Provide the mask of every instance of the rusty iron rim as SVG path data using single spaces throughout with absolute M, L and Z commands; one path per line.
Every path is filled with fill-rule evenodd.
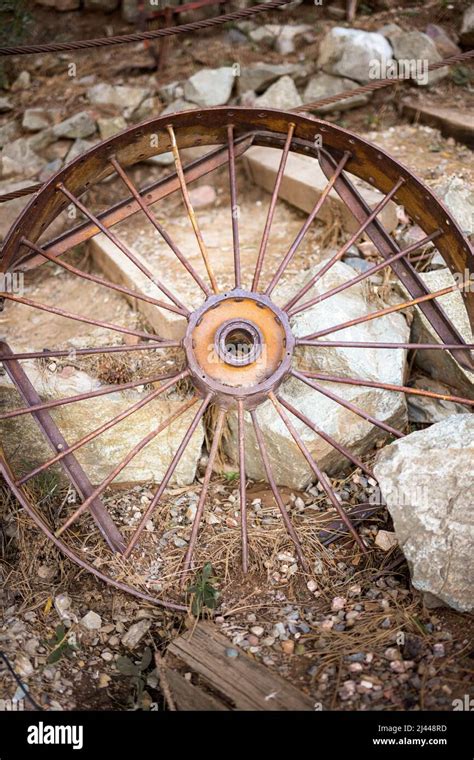
M 367 549 L 352 520 L 290 419 L 297 418 L 368 475 L 373 475 L 365 463 L 278 394 L 282 382 L 289 376 L 322 393 L 396 439 L 404 434 L 338 395 L 333 389 L 339 383 L 438 398 L 474 405 L 474 400 L 369 380 L 298 370 L 293 361 L 296 346 L 448 350 L 465 369 L 474 370 L 471 343 L 467 345 L 437 300 L 457 289 L 461 293 L 470 321 L 474 325 L 474 295 L 466 283 L 430 293 L 409 257 L 434 242 L 452 273 L 474 274 L 474 260 L 471 246 L 442 203 L 407 169 L 377 147 L 347 131 L 319 119 L 273 110 L 215 108 L 169 115 L 145 122 L 97 145 L 52 177 L 28 204 L 8 234 L 0 261 L 0 272 L 26 272 L 51 260 L 79 278 L 152 303 L 155 308 L 169 310 L 188 322 L 183 340 L 165 340 L 153 333 L 103 322 L 8 292 L 0 293 L 0 298 L 134 337 L 140 343 L 86 348 L 75 352 L 82 355 L 178 348 L 184 350 L 185 370 L 112 386 L 71 397 L 43 402 L 21 367 L 22 360 L 45 356 L 41 350 L 15 354 L 4 341 L 0 346 L 0 360 L 26 406 L 0 413 L 0 420 L 31 414 L 55 455 L 29 473 L 18 476 L 0 453 L 1 473 L 24 508 L 52 541 L 79 565 L 121 589 L 178 610 L 184 607 L 140 592 L 101 573 L 70 548 L 61 537 L 83 513 L 89 513 L 111 550 L 129 558 L 162 496 L 192 436 L 211 404 L 219 408 L 204 480 L 183 566 L 183 579 L 193 567 L 193 554 L 227 412 L 233 408 L 237 413 L 243 571 L 248 571 L 247 501 L 246 492 L 244 414 L 250 415 L 267 479 L 304 571 L 307 565 L 298 536 L 280 495 L 256 412 L 262 402 L 270 401 L 338 514 L 341 527 L 364 553 Z M 102 494 L 135 455 L 186 410 L 197 404 L 195 415 L 158 488 L 128 543 L 102 503 Z M 196 394 L 137 444 L 98 487 L 93 486 L 73 453 L 184 379 L 191 379 Z M 236 162 L 253 144 L 280 148 L 281 157 L 251 284 L 242 282 L 240 254 Z M 266 287 L 261 286 L 262 271 L 284 171 L 290 151 L 315 158 L 329 181 Z M 280 308 L 271 297 L 331 191 L 339 194 L 357 222 L 357 230 L 299 292 Z M 410 296 L 409 300 L 300 338 L 293 336 L 290 321 L 293 316 L 390 266 Z M 234 289 L 221 292 L 189 193 L 188 184 L 222 166 L 228 167 L 234 266 Z M 203 303 L 196 309 L 185 303 L 138 259 L 113 230 L 115 224 L 137 213 L 143 214 L 166 242 L 202 292 Z M 143 399 L 73 444 L 66 442 L 50 414 L 52 408 L 152 382 L 161 384 Z M 61 255 L 101 231 L 161 292 L 165 300 L 153 298 L 73 267 Z M 441 339 L 435 344 L 388 343 L 323 340 L 331 333 L 417 305 Z M 51 526 L 30 501 L 24 487 L 29 480 L 59 462 L 83 502 L 61 525 Z M 180 192 L 202 256 L 207 277 L 202 277 L 151 212 L 151 205 L 174 192 Z M 315 298 L 305 296 L 363 233 L 375 244 L 381 259 L 371 269 Z M 425 238 L 401 250 L 377 217 L 393 198 L 425 233 Z M 140 190 L 134 185 L 126 169 L 145 159 L 171 150 L 176 171 Z M 92 213 L 83 197 L 91 187 L 115 173 L 130 195 L 96 216 Z M 53 239 L 45 239 L 48 226 L 71 203 L 87 220 Z M 353 174 L 383 193 L 380 202 L 371 211 L 349 177 Z M 199 145 L 214 146 L 205 156 L 183 167 L 180 150 Z M 49 350 L 48 357 L 68 355 L 68 350 Z

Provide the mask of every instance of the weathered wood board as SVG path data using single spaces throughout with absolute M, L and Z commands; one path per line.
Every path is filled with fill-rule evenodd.
M 167 678 L 178 708 L 182 710 L 229 710 L 272 711 L 309 711 L 314 709 L 313 700 L 262 664 L 253 659 L 242 650 L 232 646 L 228 639 L 220 633 L 212 623 L 200 622 L 193 630 L 187 632 L 172 642 L 167 651 L 180 662 L 176 666 L 184 665 L 186 669 L 194 674 L 198 683 L 194 684 L 187 680 L 178 672 L 167 667 Z M 238 657 L 230 657 L 225 653 L 229 648 L 238 649 Z

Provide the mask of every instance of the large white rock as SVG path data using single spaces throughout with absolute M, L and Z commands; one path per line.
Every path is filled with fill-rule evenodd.
M 361 83 L 368 83 L 371 79 L 371 72 L 374 61 L 378 61 L 383 65 L 393 61 L 391 45 L 382 34 L 338 27 L 334 27 L 326 34 L 321 43 L 317 65 L 327 73 L 349 78 Z
M 143 407 L 74 453 L 93 485 L 99 484 L 139 441 L 179 408 L 183 401 L 176 393 L 164 394 Z M 150 389 L 119 392 L 50 409 L 51 416 L 70 445 L 127 409 L 150 393 Z M 114 483 L 137 483 L 160 482 L 198 407 L 192 407 L 145 447 L 118 476 Z M 16 474 L 24 474 L 54 455 L 30 415 L 0 421 L 0 435 L 7 458 Z M 100 382 L 81 371 L 66 368 L 67 372 L 52 372 L 35 362 L 29 361 L 22 364 L 24 369 L 42 399 L 46 401 L 91 391 L 101 386 Z M 202 424 L 197 428 L 170 483 L 184 485 L 193 482 L 203 442 L 204 433 Z M 4 410 L 25 406 L 7 376 L 3 374 L 0 378 L 0 410 Z
M 294 378 L 284 383 L 281 395 L 319 427 L 355 454 L 362 454 L 371 449 L 376 441 L 386 437 L 386 433 L 337 403 Z M 403 350 L 390 350 L 333 348 L 298 348 L 294 361 L 294 367 L 340 376 L 374 380 L 401 385 L 404 378 L 405 354 Z M 284 424 L 275 411 L 270 401 L 258 408 L 257 414 L 277 482 L 294 489 L 305 488 L 314 478 L 314 474 Z M 363 284 L 359 284 L 293 318 L 292 327 L 295 335 L 301 336 L 375 311 L 377 307 L 369 301 Z M 406 407 L 404 397 L 397 393 L 334 383 L 324 383 L 333 393 L 354 404 L 378 419 L 397 428 L 403 428 L 406 421 Z M 408 337 L 408 326 L 401 315 L 389 315 L 336 333 L 327 338 L 335 340 L 405 342 Z M 293 424 L 322 469 L 331 472 L 339 471 L 346 461 L 343 456 L 296 418 L 292 418 Z M 250 418 L 246 415 L 246 464 L 248 477 L 258 480 L 265 478 Z M 354 271 L 343 263 L 338 263 L 306 294 L 308 299 L 354 277 Z M 282 305 L 320 266 L 294 279 L 290 285 L 275 292 L 275 300 Z M 237 448 L 237 428 L 235 416 L 230 415 L 229 423 L 231 434 L 228 445 L 228 453 L 236 462 Z
M 409 563 L 413 585 L 421 591 L 426 592 L 459 611 L 467 612 L 474 610 L 474 519 L 472 509 L 472 486 L 474 475 L 474 415 L 454 415 L 422 431 L 417 431 L 385 448 L 380 452 L 375 469 L 383 497 L 392 516 L 399 544 Z
M 474 396 L 474 373 L 466 369 L 459 364 L 449 351 L 438 350 L 421 350 L 416 353 L 416 363 L 426 372 L 442 382 L 459 390 L 461 394 L 470 398 Z M 448 317 L 467 343 L 474 343 L 474 335 L 464 303 L 463 297 L 459 291 L 454 291 L 442 297 L 439 301 Z M 412 325 L 412 338 L 414 342 L 425 343 L 441 343 L 440 339 L 434 329 L 418 307 L 414 310 L 414 317 Z M 445 268 L 420 274 L 431 293 L 455 285 L 455 280 L 449 269 Z M 468 273 L 463 273 L 466 280 Z
M 188 79 L 184 86 L 184 95 L 186 100 L 204 107 L 211 107 L 225 104 L 230 99 L 235 79 L 233 67 L 222 67 L 215 69 L 203 69 L 197 72 Z
M 338 95 L 345 91 L 357 88 L 359 85 L 350 79 L 333 76 L 322 72 L 311 78 L 305 90 L 303 101 L 307 103 L 328 97 Z M 343 111 L 369 103 L 371 95 L 368 93 L 353 96 L 339 102 L 317 108 L 317 113 L 326 113 L 336 110 Z
M 285 75 L 269 87 L 260 97 L 256 99 L 255 104 L 256 108 L 273 108 L 283 110 L 288 110 L 302 105 L 302 100 L 294 83 L 293 79 L 289 76 Z
M 438 51 L 435 44 L 431 38 L 422 32 L 414 30 L 409 32 L 403 32 L 390 38 L 393 49 L 394 56 L 399 62 L 405 61 L 422 62 L 424 67 L 430 64 L 441 61 L 442 57 Z M 431 72 L 425 71 L 421 78 L 417 77 L 413 77 L 418 85 L 432 85 L 449 74 L 449 67 L 445 67 Z
M 272 64 L 263 62 L 259 62 L 242 67 L 237 82 L 238 90 L 240 94 L 250 91 L 257 93 L 261 92 L 278 79 L 283 76 L 295 73 L 300 69 L 297 64 Z

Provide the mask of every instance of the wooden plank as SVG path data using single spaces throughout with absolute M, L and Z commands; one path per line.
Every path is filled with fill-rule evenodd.
M 474 115 L 469 113 L 467 110 L 462 112 L 457 109 L 451 108 L 447 108 L 419 103 L 415 101 L 406 100 L 402 102 L 402 114 L 410 117 L 422 123 L 439 129 L 444 136 L 448 137 L 452 137 L 459 142 L 463 142 L 470 147 L 474 147 Z
M 179 711 L 224 711 L 228 709 L 225 705 L 203 690 L 189 681 L 176 671 L 166 667 L 165 674 L 174 700 Z
M 279 198 L 307 213 L 309 213 L 327 185 L 327 179 L 317 161 L 308 156 L 290 153 L 280 187 Z M 249 176 L 255 184 L 272 194 L 282 152 L 274 148 L 257 146 L 249 149 L 243 159 Z M 318 214 L 318 219 L 326 223 L 332 223 L 334 217 L 338 218 L 346 232 L 353 233 L 359 226 L 349 209 L 333 189 Z M 372 210 L 382 198 L 382 193 L 353 176 L 351 179 Z M 398 225 L 395 203 L 391 200 L 379 215 L 379 219 L 390 234 Z
M 225 651 L 231 647 L 229 640 L 218 631 L 214 625 L 208 622 L 201 622 L 194 629 L 173 641 L 167 650 L 185 663 L 188 668 L 197 673 L 217 691 L 233 703 L 236 710 L 279 711 L 314 710 L 313 700 L 264 666 L 250 657 L 242 650 L 238 650 L 238 657 L 229 657 Z

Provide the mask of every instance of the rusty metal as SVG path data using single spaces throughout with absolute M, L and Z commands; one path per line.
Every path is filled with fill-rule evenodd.
M 211 405 L 218 409 L 208 463 L 182 571 L 183 581 L 193 568 L 193 556 L 227 413 L 236 414 L 243 571 L 249 569 L 245 423 L 251 421 L 267 480 L 303 571 L 307 568 L 296 526 L 292 524 L 272 470 L 266 442 L 258 422 L 258 407 L 269 399 L 340 518 L 340 525 L 363 552 L 366 548 L 353 522 L 348 505 L 341 504 L 331 483 L 298 432 L 290 417 L 298 419 L 369 477 L 373 476 L 370 466 L 289 402 L 284 393 L 284 381 L 293 377 L 397 439 L 405 433 L 371 415 L 331 390 L 338 383 L 443 399 L 474 405 L 472 400 L 374 381 L 299 370 L 297 347 L 347 347 L 449 351 L 466 367 L 471 368 L 473 344 L 466 343 L 444 312 L 437 299 L 458 289 L 474 325 L 474 296 L 470 289 L 459 285 L 431 293 L 408 258 L 415 251 L 434 242 L 452 273 L 474 274 L 472 250 L 452 216 L 419 180 L 379 148 L 332 124 L 293 113 L 228 107 L 174 114 L 144 122 L 96 146 L 52 177 L 26 207 L 6 238 L 0 261 L 0 272 L 25 271 L 56 262 L 77 279 L 139 298 L 141 294 L 80 270 L 62 258 L 71 248 L 101 232 L 163 292 L 170 303 L 144 297 L 155 309 L 168 309 L 183 317 L 184 339 L 170 342 L 153 333 L 115 325 L 9 293 L 0 293 L 14 308 L 16 303 L 141 339 L 139 344 L 82 348 L 76 355 L 181 349 L 186 367 L 179 373 L 143 378 L 54 401 L 42 401 L 21 372 L 20 360 L 70 355 L 70 350 L 56 349 L 13 353 L 5 343 L 0 346 L 0 359 L 25 400 L 25 406 L 1 412 L 0 420 L 31 414 L 54 450 L 54 456 L 28 473 L 13 473 L 0 456 L 1 470 L 21 503 L 46 534 L 64 550 L 58 535 L 67 537 L 72 526 L 90 512 L 111 548 L 131 558 L 193 435 Z M 127 417 L 132 425 L 134 412 L 185 378 L 193 384 L 195 395 L 138 442 L 95 489 L 79 470 L 82 502 L 60 525 L 49 526 L 30 504 L 22 485 L 59 462 L 73 483 L 79 482 L 74 452 Z M 199 399 L 199 406 L 153 497 L 126 545 L 100 499 L 128 463 L 153 439 Z M 319 162 L 328 182 L 296 237 L 265 285 L 261 286 L 262 272 L 284 172 L 290 152 L 311 156 Z M 251 282 L 247 285 L 242 274 L 236 163 L 252 145 L 270 146 L 282 152 Z M 357 230 L 296 296 L 281 307 L 271 297 L 332 189 L 338 193 L 357 221 Z M 298 314 L 363 280 L 387 267 L 406 287 L 410 300 L 296 339 L 290 321 Z M 201 227 L 189 194 L 189 183 L 227 165 L 235 286 L 226 291 L 219 286 Z M 145 266 L 111 228 L 138 212 L 150 223 L 202 291 L 202 303 L 195 308 L 184 302 Z M 59 438 L 48 409 L 152 382 L 163 383 L 139 401 L 71 444 Z M 420 307 L 443 342 L 431 344 L 322 340 L 323 336 L 410 307 Z M 209 282 L 204 281 L 152 212 L 151 205 L 174 192 L 180 193 L 200 250 Z M 364 233 L 374 242 L 381 259 L 366 272 L 305 302 L 302 298 Z M 395 197 L 426 234 L 422 240 L 401 251 L 378 219 L 381 210 Z M 174 154 L 175 172 L 145 188 L 135 187 L 128 169 L 147 158 L 170 150 Z M 83 197 L 92 186 L 115 174 L 130 195 L 99 215 L 92 214 Z M 49 242 L 44 232 L 71 201 L 88 219 Z M 382 193 L 382 201 L 371 211 L 356 189 L 349 175 L 360 177 Z M 198 145 L 209 145 L 209 154 L 183 167 L 180 151 Z M 315 135 L 323 136 L 324 148 L 316 147 Z

